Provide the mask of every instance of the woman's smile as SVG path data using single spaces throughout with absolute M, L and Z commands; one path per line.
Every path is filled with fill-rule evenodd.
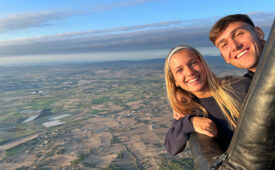
M 200 76 L 197 76 L 193 78 L 188 80 L 188 81 L 185 82 L 188 84 L 194 84 L 198 83 L 198 81 L 200 78 Z

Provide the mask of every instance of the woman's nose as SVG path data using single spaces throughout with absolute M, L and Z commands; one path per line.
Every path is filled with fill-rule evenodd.
M 192 76 L 194 73 L 194 69 L 192 67 L 188 67 L 186 68 L 185 69 L 185 76 Z

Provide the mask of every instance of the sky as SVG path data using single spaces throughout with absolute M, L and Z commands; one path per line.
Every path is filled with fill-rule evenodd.
M 264 31 L 267 37 L 275 16 L 275 0 L 234 0 L 228 1 L 208 0 L 125 0 L 46 0 L 42 1 L 32 0 L 0 0 L 0 66 L 69 62 L 76 62 L 122 60 L 134 60 L 160 58 L 165 58 L 170 49 L 180 44 L 187 44 L 196 48 L 204 55 L 216 56 L 220 53 L 208 39 L 208 33 L 214 23 L 220 18 L 226 15 L 240 13 L 249 15 L 256 25 L 261 27 Z

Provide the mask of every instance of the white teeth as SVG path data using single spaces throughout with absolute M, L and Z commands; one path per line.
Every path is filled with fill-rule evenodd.
M 238 58 L 247 52 L 247 50 L 246 50 L 242 52 L 238 55 L 237 54 L 237 58 Z
M 197 77 L 189 81 L 187 82 L 190 83 L 191 83 L 198 80 L 200 78 L 198 77 Z

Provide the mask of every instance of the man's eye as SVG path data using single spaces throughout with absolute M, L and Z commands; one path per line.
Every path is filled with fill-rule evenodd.
M 223 43 L 222 45 L 221 43 L 221 47 L 222 49 L 227 47 L 227 43 Z
M 243 35 L 243 32 L 237 32 L 235 36 L 238 37 Z
M 192 63 L 190 64 L 195 65 L 199 63 L 195 61 Z
M 197 62 L 196 61 L 194 62 L 192 62 L 191 65 L 194 65 L 192 66 L 197 65 Z

